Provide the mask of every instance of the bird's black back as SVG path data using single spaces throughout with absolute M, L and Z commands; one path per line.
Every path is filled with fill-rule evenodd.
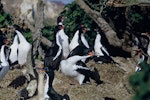
M 80 45 L 78 46 L 69 53 L 68 58 L 72 56 L 77 55 L 82 56 L 88 54 L 89 51 L 90 53 L 90 49 L 89 49 L 82 45 Z
M 59 47 L 54 41 L 52 45 L 50 48 L 49 48 L 45 55 L 44 62 L 44 66 L 54 70 L 56 69 L 57 71 L 59 69 L 59 65 L 62 57 L 62 52 L 54 61 L 53 59 L 56 55 L 59 49 Z

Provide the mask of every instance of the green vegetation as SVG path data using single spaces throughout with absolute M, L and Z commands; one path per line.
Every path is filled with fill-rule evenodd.
M 51 41 L 55 39 L 54 38 L 53 32 L 55 27 L 54 25 L 52 26 L 48 25 L 44 25 L 44 27 L 42 31 L 43 34 L 42 35 L 47 38 L 47 39 Z
M 90 29 L 85 35 L 86 39 L 89 41 L 89 45 L 92 45 L 95 38 L 96 34 L 94 31 L 94 29 L 98 27 L 96 23 L 80 8 L 74 1 L 73 3 L 65 6 L 66 11 L 65 9 L 64 11 L 60 14 L 65 16 L 68 17 L 64 20 L 65 30 L 66 33 L 70 38 L 71 39 L 75 33 L 75 32 L 77 28 L 80 24 L 83 24 Z
M 134 98 L 133 96 L 133 100 L 150 100 L 150 94 L 149 96 L 150 92 L 150 65 L 145 62 L 147 61 L 143 61 L 141 64 L 142 68 L 142 71 L 136 73 L 130 77 L 129 81 L 135 93 Z
M 0 13 L 0 27 L 2 27 L 12 24 L 11 20 L 12 22 L 11 17 L 9 14 L 4 13 Z
M 3 6 L 1 4 L 0 6 L 0 28 L 4 27 L 8 25 L 11 25 L 13 23 L 12 16 L 11 15 L 4 12 L 3 10 Z

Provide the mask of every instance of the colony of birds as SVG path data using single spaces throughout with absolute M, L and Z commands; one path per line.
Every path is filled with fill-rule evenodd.
M 103 84 L 105 83 L 100 79 L 99 71 L 95 68 L 92 70 L 88 67 L 86 63 L 92 59 L 94 61 L 99 64 L 106 63 L 112 63 L 118 65 L 120 64 L 116 62 L 111 58 L 111 57 L 105 47 L 102 45 L 101 40 L 101 34 L 100 34 L 98 29 L 95 30 L 96 34 L 97 34 L 95 40 L 94 47 L 93 51 L 89 46 L 88 42 L 84 36 L 85 31 L 86 33 L 86 28 L 83 24 L 78 27 L 70 43 L 69 42 L 69 38 L 66 34 L 65 35 L 63 22 L 64 18 L 63 16 L 59 16 L 57 21 L 57 25 L 54 32 L 55 40 L 53 41 L 51 46 L 47 51 L 44 58 L 42 67 L 33 67 L 33 70 L 36 70 L 38 73 L 38 84 L 37 88 L 38 94 L 37 99 L 33 99 L 32 97 L 34 96 L 35 92 L 36 91 L 32 92 L 27 87 L 22 90 L 19 92 L 19 96 L 24 100 L 28 99 L 39 100 L 70 100 L 69 95 L 65 94 L 63 96 L 56 92 L 52 85 L 53 81 L 55 77 L 55 71 L 59 71 L 66 76 L 73 78 L 76 81 L 81 85 L 90 83 L 91 79 L 98 85 Z M 0 57 L 1 62 L 0 67 L 0 81 L 2 80 L 9 70 L 10 69 L 14 69 L 11 67 L 17 64 L 22 68 L 24 67 L 27 61 L 27 57 L 32 47 L 32 46 L 26 39 L 22 34 L 20 30 L 15 27 L 14 26 L 15 32 L 14 39 L 12 44 L 10 46 L 6 45 L 1 46 Z M 29 74 L 30 79 L 29 86 L 34 85 L 31 83 L 35 80 L 35 76 Z M 9 85 L 10 86 L 14 86 L 12 87 L 17 88 L 17 83 L 12 81 Z M 138 71 L 142 69 L 138 66 L 137 65 L 136 71 Z M 106 100 L 115 100 L 112 98 L 106 98 Z M 24 80 L 18 84 L 23 84 Z M 26 77 L 22 77 L 20 78 L 26 79 Z M 43 83 L 42 79 L 46 81 Z M 142 59 L 144 59 L 144 56 L 142 56 Z M 141 60 L 140 61 L 138 64 L 140 64 Z

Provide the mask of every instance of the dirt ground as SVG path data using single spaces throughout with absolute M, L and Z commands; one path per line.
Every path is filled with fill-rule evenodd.
M 92 79 L 90 84 L 78 85 L 80 84 L 70 85 L 74 83 L 74 81 L 73 80 L 63 75 L 60 71 L 56 71 L 55 74 L 55 78 L 53 84 L 54 89 L 60 94 L 68 94 L 70 98 L 70 100 L 104 100 L 104 97 L 108 97 L 113 98 L 116 100 L 131 100 L 132 96 L 133 96 L 133 92 L 128 82 L 128 79 L 130 75 L 134 73 L 134 68 L 135 64 L 133 60 L 130 58 L 128 58 L 114 57 L 115 61 L 119 62 L 120 65 L 112 64 L 96 64 L 95 62 L 91 61 L 90 61 L 87 63 L 88 67 L 92 70 L 95 66 L 98 70 L 101 78 L 105 83 L 97 86 Z M 13 70 L 9 70 L 9 71 L 0 83 L 0 100 L 18 100 L 18 92 L 28 84 L 25 84 L 22 86 L 16 89 L 7 86 L 17 77 L 23 74 L 22 73 L 19 69 L 15 69 Z

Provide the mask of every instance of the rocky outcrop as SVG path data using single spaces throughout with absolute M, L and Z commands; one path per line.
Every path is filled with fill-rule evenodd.
M 22 20 L 26 19 L 31 22 L 34 22 L 34 14 L 37 10 L 35 9 L 37 9 L 36 5 L 37 5 L 38 0 L 2 0 L 3 7 L 4 11 L 8 13 L 13 14 L 13 16 L 14 16 L 21 19 Z M 50 19 L 50 20 L 54 20 L 55 19 L 56 21 L 56 17 L 58 17 L 59 13 L 63 10 L 64 4 L 55 2 L 50 2 L 46 0 L 44 0 L 45 5 L 44 8 L 44 16 L 45 20 Z M 54 23 L 52 22 L 57 22 L 55 21 L 51 21 L 52 25 Z

